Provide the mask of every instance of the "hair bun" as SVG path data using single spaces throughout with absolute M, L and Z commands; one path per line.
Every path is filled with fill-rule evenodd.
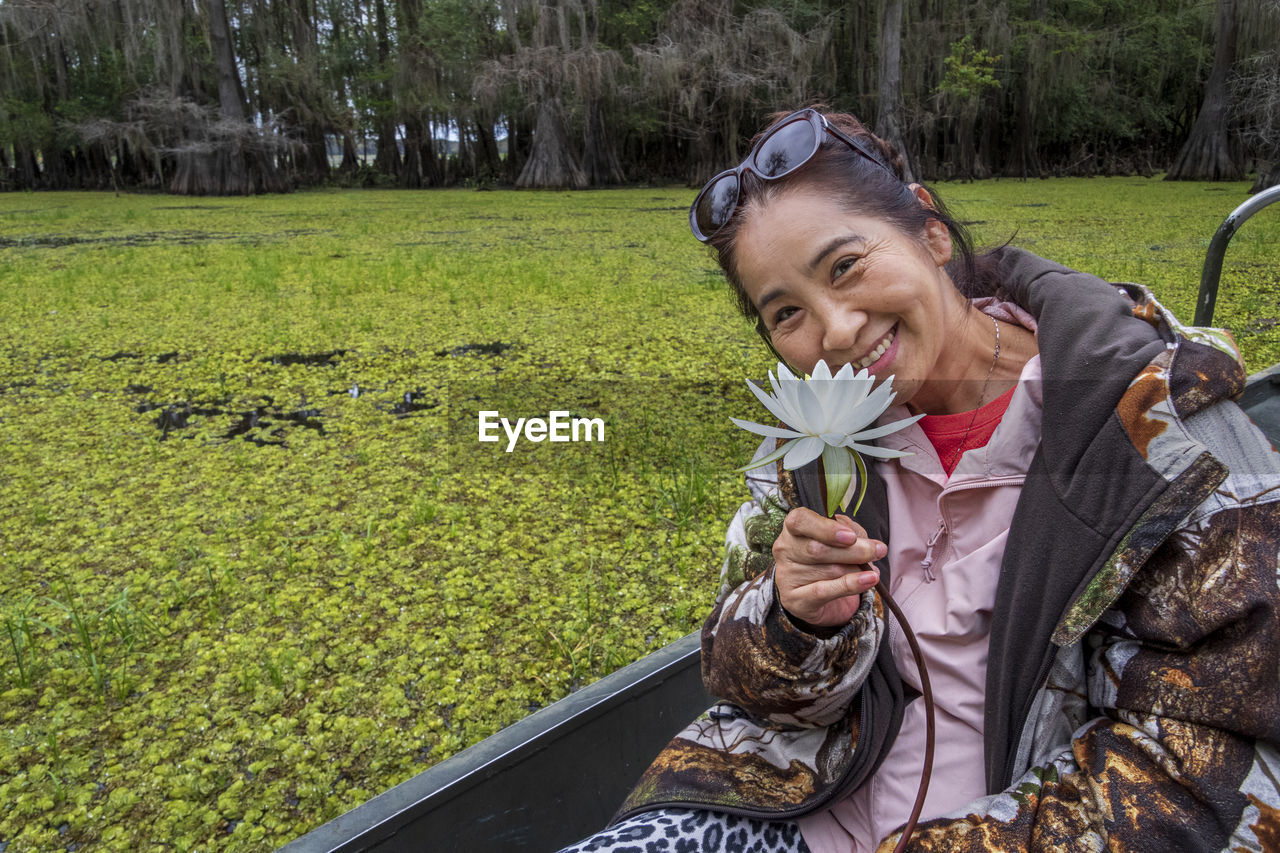
M 819 109 L 830 124 L 850 136 L 861 141 L 870 143 L 874 151 L 899 180 L 905 180 L 906 162 L 902 154 L 894 144 L 876 135 L 854 115 L 847 113 L 829 113 Z

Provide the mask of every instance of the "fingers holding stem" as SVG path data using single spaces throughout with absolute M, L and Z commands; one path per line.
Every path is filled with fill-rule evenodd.
M 828 518 L 805 508 L 796 508 L 788 514 L 781 533 L 774 544 L 775 580 L 782 605 L 791 616 L 809 625 L 821 627 L 837 627 L 849 621 L 859 608 L 861 595 L 874 587 L 879 579 L 879 573 L 871 563 L 885 555 L 887 548 L 883 543 L 868 537 L 865 530 L 846 516 Z

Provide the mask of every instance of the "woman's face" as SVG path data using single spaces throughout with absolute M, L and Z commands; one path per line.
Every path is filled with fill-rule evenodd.
M 809 373 L 821 358 L 834 370 L 847 363 L 881 378 L 893 375 L 898 400 L 927 411 L 930 381 L 957 377 L 943 358 L 950 332 L 959 333 L 966 303 L 942 267 L 951 257 L 950 236 L 943 224 L 933 219 L 918 238 L 878 218 L 850 213 L 819 192 L 799 186 L 749 210 L 737 238 L 737 273 L 780 355 L 792 366 Z

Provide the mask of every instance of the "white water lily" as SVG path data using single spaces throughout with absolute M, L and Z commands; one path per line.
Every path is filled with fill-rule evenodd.
M 857 468 L 858 497 L 850 514 L 857 512 L 866 491 L 866 467 L 861 455 L 885 459 L 910 455 L 905 451 L 883 448 L 867 443 L 902 429 L 924 416 L 918 415 L 876 427 L 872 425 L 895 399 L 891 375 L 876 388 L 873 378 L 865 368 L 855 374 L 851 365 L 846 364 L 833 376 L 824 360 L 819 360 L 810 378 L 800 380 L 779 362 L 776 377 L 771 371 L 769 378 L 774 393 L 770 395 L 748 380 L 748 388 L 784 426 L 777 427 L 731 418 L 736 425 L 761 436 L 790 439 L 773 453 L 739 470 L 750 470 L 782 459 L 783 468 L 794 470 L 821 456 L 827 495 L 827 515 L 833 516 L 837 508 L 847 509 Z

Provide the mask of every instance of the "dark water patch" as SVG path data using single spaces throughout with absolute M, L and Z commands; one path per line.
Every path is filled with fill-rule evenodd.
M 111 355 L 98 357 L 102 360 L 114 362 L 129 360 L 139 360 L 150 359 L 160 364 L 166 364 L 179 360 L 179 352 L 173 351 L 152 356 L 149 356 L 145 354 L 121 350 Z
M 439 403 L 435 401 L 426 401 L 426 395 L 420 390 L 404 393 L 400 402 L 391 407 L 391 412 L 400 418 L 414 412 L 428 410 L 438 407 Z
M 182 232 L 146 232 L 124 235 L 102 236 L 36 235 L 21 237 L 0 237 L 0 248 L 58 248 L 81 245 L 144 246 L 158 244 L 188 245 L 237 239 L 237 235 L 195 231 Z
M 436 350 L 435 355 L 439 357 L 451 356 L 456 357 L 471 355 L 500 355 L 514 346 L 513 344 L 500 342 L 490 343 L 473 343 L 461 345 L 450 349 Z
M 138 406 L 136 410 L 141 413 L 159 408 L 160 412 L 155 421 L 156 427 L 160 429 L 162 433 L 161 439 L 167 438 L 170 432 L 186 428 L 192 415 L 203 416 L 217 416 L 225 414 L 225 410 L 206 407 L 195 407 L 183 404 L 175 404 L 165 405 L 150 403 L 143 403 Z
M 0 392 L 19 389 L 35 387 L 35 380 L 21 380 L 3 385 L 0 385 Z M 0 853 L 4 853 L 1 849 Z
M 260 426 L 264 412 L 264 408 L 260 407 L 242 414 L 238 423 L 233 426 L 224 436 L 230 438 L 245 435 L 251 430 Z
M 319 366 L 333 366 L 337 364 L 337 360 L 347 354 L 348 350 L 344 349 L 337 349 L 332 351 L 311 354 L 291 353 L 264 357 L 262 361 L 277 365 L 289 366 L 294 365 Z
M 273 242 L 296 237 L 335 233 L 330 229 L 302 228 L 288 229 L 269 233 L 249 234 L 236 235 L 238 239 L 251 244 L 266 242 Z M 296 214 L 288 213 L 264 215 L 264 218 L 294 218 Z
M 312 430 L 321 435 L 326 435 L 321 419 L 323 413 L 318 409 L 301 409 L 285 411 L 275 406 L 272 398 L 266 397 L 266 404 L 246 411 L 237 411 L 216 406 L 201 406 L 184 403 L 163 404 L 151 402 L 140 403 L 135 409 L 139 414 L 159 410 L 154 425 L 162 431 L 161 440 L 168 438 L 170 433 L 190 427 L 190 417 L 223 417 L 229 415 L 236 419 L 234 424 L 219 436 L 223 439 L 241 438 L 259 446 L 287 446 L 286 438 L 289 428 L 298 427 Z
M 1239 333 L 1242 336 L 1247 336 L 1256 335 L 1274 328 L 1280 324 L 1280 319 L 1267 317 L 1269 318 L 1259 318 L 1241 329 Z
M 415 412 L 433 409 L 439 407 L 439 402 L 429 399 L 425 391 L 419 389 L 402 393 L 398 401 L 392 404 L 375 402 L 374 406 L 380 411 L 388 412 L 399 417 Z M 369 394 L 387 390 L 383 388 L 374 388 L 361 386 L 356 382 L 350 388 L 330 390 L 326 392 L 327 396 L 347 396 L 353 399 L 358 399 Z
M 323 426 L 317 419 L 322 416 L 321 410 L 315 409 L 301 409 L 283 415 L 282 419 L 287 422 L 309 429 L 315 430 L 319 435 L 324 435 L 325 431 Z
M 132 394 L 144 394 L 151 393 L 155 390 L 150 386 L 143 384 L 133 383 L 125 387 L 125 392 Z

